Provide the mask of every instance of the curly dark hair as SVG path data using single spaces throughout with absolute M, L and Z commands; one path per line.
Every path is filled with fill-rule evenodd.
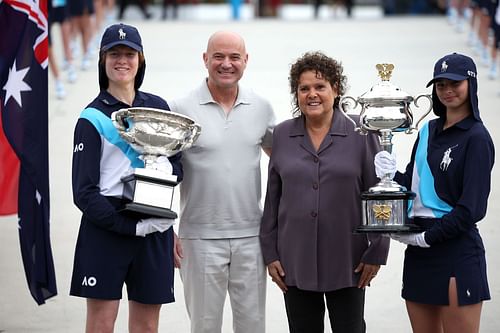
M 336 88 L 338 95 L 334 102 L 334 107 L 337 107 L 341 96 L 345 94 L 347 87 L 347 77 L 343 73 L 343 68 L 340 62 L 333 59 L 318 51 L 314 52 L 308 52 L 298 59 L 295 63 L 291 65 L 289 80 L 290 86 L 290 92 L 293 98 L 292 103 L 292 114 L 296 117 L 301 114 L 298 103 L 298 87 L 300 75 L 307 71 L 314 71 L 330 83 L 332 87 Z

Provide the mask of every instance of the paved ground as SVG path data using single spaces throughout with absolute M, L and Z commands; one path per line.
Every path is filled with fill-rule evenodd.
M 144 40 L 148 68 L 143 89 L 158 94 L 168 100 L 185 93 L 200 82 L 206 75 L 201 56 L 209 35 L 218 29 L 229 29 L 239 32 L 246 38 L 250 59 L 243 83 L 249 85 L 270 100 L 280 120 L 290 118 L 290 98 L 287 81 L 289 66 L 302 53 L 312 50 L 321 50 L 343 62 L 350 86 L 349 95 L 359 96 L 378 81 L 374 65 L 381 62 L 391 62 L 396 64 L 392 82 L 411 94 L 426 93 L 425 84 L 430 78 L 435 60 L 446 53 L 454 51 L 471 53 L 466 44 L 466 34 L 456 34 L 442 17 L 411 17 L 384 19 L 376 16 L 359 18 L 352 20 L 278 20 L 274 19 L 234 22 L 224 20 L 206 21 L 187 20 L 178 22 L 143 21 L 132 19 L 130 23 L 138 25 Z M 52 88 L 50 92 L 50 147 L 52 244 L 57 274 L 59 294 L 42 306 L 37 306 L 28 293 L 21 263 L 15 217 L 0 217 L 0 332 L 83 332 L 85 319 L 85 300 L 68 296 L 74 246 L 79 222 L 79 213 L 72 204 L 70 179 L 73 128 L 80 111 L 98 92 L 96 69 L 81 73 L 77 84 L 67 85 L 68 95 L 64 101 L 56 100 Z M 400 296 L 403 245 L 392 242 L 387 266 L 383 267 L 373 285 L 367 290 L 366 318 L 369 333 L 411 332 L 403 301 Z M 500 228 L 497 224 L 500 211 L 500 178 L 496 167 L 487 218 L 479 224 L 487 250 L 489 279 L 493 300 L 485 303 L 482 317 L 481 332 L 491 333 L 500 331 Z M 483 118 L 499 148 L 500 146 L 500 129 L 496 126 L 500 120 L 498 109 L 500 82 L 487 80 L 485 67 L 479 67 L 480 106 Z M 188 321 L 184 305 L 181 284 L 177 274 L 176 291 L 177 302 L 163 307 L 161 315 L 161 332 L 188 332 Z M 279 333 L 288 331 L 281 293 L 269 280 L 268 286 L 267 319 L 268 332 Z M 400 169 L 409 155 L 414 137 L 398 133 L 394 139 Z M 126 318 L 127 304 L 123 300 L 117 323 L 117 332 L 126 332 Z M 231 332 L 231 314 L 226 310 L 223 332 Z M 261 164 L 265 168 L 267 159 Z

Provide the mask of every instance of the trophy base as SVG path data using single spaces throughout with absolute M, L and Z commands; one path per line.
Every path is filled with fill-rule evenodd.
M 126 212 L 139 218 L 158 217 L 162 218 L 175 219 L 178 217 L 177 213 L 168 208 L 156 207 L 138 203 L 130 202 L 132 203 L 126 203 L 123 208 L 118 211 L 122 212 Z
M 177 214 L 171 210 L 174 192 L 174 188 L 177 184 L 177 176 L 167 175 L 155 170 L 137 168 L 133 173 L 123 178 L 122 181 L 124 186 L 122 196 L 124 203 L 123 208 L 119 211 L 126 212 L 138 218 L 159 217 L 174 219 L 177 218 Z
M 420 226 L 412 224 L 404 224 L 406 225 L 384 226 L 372 226 L 368 225 L 360 226 L 355 229 L 355 233 L 418 233 L 424 231 Z
M 354 232 L 359 233 L 417 233 L 422 231 L 419 226 L 410 223 L 407 216 L 408 206 L 408 202 L 415 197 L 415 193 L 408 191 L 376 191 L 370 187 L 370 190 L 361 194 L 362 206 L 362 225 L 356 228 Z

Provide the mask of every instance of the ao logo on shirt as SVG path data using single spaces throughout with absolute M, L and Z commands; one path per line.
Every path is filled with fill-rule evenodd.
M 97 283 L 97 279 L 95 277 L 91 276 L 87 277 L 88 276 L 84 276 L 82 283 L 82 286 L 87 286 L 94 287 Z
M 79 143 L 75 145 L 74 149 L 74 153 L 83 151 L 84 149 L 84 145 L 83 143 Z

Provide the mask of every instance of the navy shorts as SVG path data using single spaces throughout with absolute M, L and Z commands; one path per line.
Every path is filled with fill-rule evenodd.
M 49 21 L 52 23 L 62 23 L 66 21 L 66 20 L 69 16 L 69 11 L 67 6 L 60 6 L 58 7 L 52 7 L 49 13 Z
M 497 3 L 490 0 L 486 0 L 483 8 L 487 9 L 486 10 L 486 12 L 490 17 L 493 22 L 494 21 L 497 7 Z
M 51 27 L 53 23 L 58 23 L 63 24 L 61 23 L 65 22 L 69 15 L 68 10 L 66 6 L 54 7 L 50 7 L 50 5 L 48 11 L 49 9 L 48 24 L 49 25 L 48 32 L 48 39 L 50 47 L 52 45 L 51 38 Z
M 93 0 L 72 0 L 67 3 L 69 10 L 70 17 L 81 16 L 84 14 L 92 15 L 95 12 L 94 7 Z
M 490 296 L 487 278 L 485 253 L 483 244 L 477 228 L 473 229 L 453 239 L 433 245 L 429 248 L 423 248 L 412 246 L 408 246 L 405 252 L 403 279 L 402 297 L 407 300 L 419 303 L 437 305 L 449 305 L 448 290 L 450 277 L 455 277 L 456 281 L 459 305 L 466 305 L 475 304 L 485 300 L 489 300 Z M 420 225 L 427 229 L 431 227 L 432 223 L 439 223 L 439 220 L 427 219 L 415 219 L 415 224 Z
M 117 300 L 122 298 L 123 283 L 127 286 L 128 299 L 145 304 L 161 304 L 174 302 L 173 228 L 162 233 L 156 232 L 143 237 L 122 235 L 101 228 L 83 218 L 81 224 L 75 251 L 75 255 L 70 295 L 91 298 L 109 300 Z

